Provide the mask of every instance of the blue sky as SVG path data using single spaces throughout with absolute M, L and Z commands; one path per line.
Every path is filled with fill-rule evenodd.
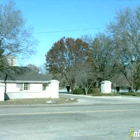
M 25 65 L 30 64 L 34 64 L 38 66 L 39 66 L 45 63 L 45 55 L 53 45 L 53 44 L 61 38 L 65 36 L 66 37 L 70 37 L 77 38 L 82 36 L 83 35 L 90 35 L 94 36 L 96 34 L 105 30 L 107 24 L 111 21 L 112 21 L 115 15 L 116 10 L 123 8 L 130 7 L 134 7 L 140 4 L 140 0 L 14 0 L 18 9 L 20 9 L 23 15 L 23 16 L 27 21 L 27 26 L 32 26 L 34 31 L 33 34 L 35 38 L 39 41 L 39 44 L 37 48 L 37 52 L 35 56 L 32 56 L 29 60 L 28 58 L 24 64 Z M 0 0 L 4 2 L 8 0 Z M 74 31 L 69 31 L 71 30 L 76 30 Z M 61 31 L 62 32 L 57 32 L 57 31 Z M 88 30 L 83 30 L 86 29 Z

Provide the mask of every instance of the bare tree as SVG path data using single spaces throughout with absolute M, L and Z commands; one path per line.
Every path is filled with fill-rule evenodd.
M 33 64 L 28 64 L 27 67 L 36 72 L 39 73 L 40 70 L 38 69 L 40 68 Z
M 96 87 L 99 87 L 102 80 L 108 80 L 114 76 L 118 71 L 118 60 L 114 50 L 114 44 L 111 38 L 108 36 L 102 33 L 100 33 L 95 36 L 94 40 L 90 41 L 91 37 L 89 38 L 87 37 L 84 39 L 88 40 L 89 44 L 89 47 L 91 51 L 93 60 L 93 69 L 94 75 L 95 73 L 94 79 L 96 82 Z
M 93 71 L 93 66 L 91 62 L 88 63 L 87 61 L 85 64 L 79 65 L 79 70 L 76 77 L 76 85 L 78 85 L 80 87 L 84 88 L 85 95 L 87 95 L 90 88 L 94 86 L 93 85 L 96 79 L 95 77 L 96 77 L 94 72 Z
M 31 29 L 26 28 L 25 24 L 25 20 L 22 15 L 21 11 L 17 9 L 14 2 L 12 1 L 8 2 L 10 3 L 0 5 L 0 50 L 4 51 L 3 52 L 3 54 L 0 59 L 2 60 L 3 59 L 7 58 L 7 56 L 15 56 L 19 58 L 22 58 L 27 59 L 27 55 L 28 57 L 35 52 L 35 46 L 37 42 L 36 41 L 32 36 L 31 31 Z
M 44 63 L 43 65 L 40 65 L 39 68 L 39 73 L 41 73 L 41 74 L 45 75 L 49 72 L 46 71 L 46 67 Z
M 22 15 L 21 11 L 18 9 L 16 7 L 15 3 L 12 1 L 11 1 L 6 4 L 0 4 L 0 70 L 2 73 L 2 75 L 5 75 L 4 81 L 5 83 L 5 94 L 6 92 L 6 81 L 8 76 L 12 77 L 12 75 L 11 71 L 15 71 L 18 73 L 22 74 L 23 72 L 23 70 L 19 68 L 18 70 L 16 67 L 11 67 L 9 64 L 8 60 L 7 60 L 9 56 L 13 56 L 20 59 L 20 61 L 24 59 L 25 60 L 31 55 L 35 53 L 35 46 L 37 42 L 33 37 L 31 33 L 31 29 L 30 28 L 26 28 L 25 23 L 26 23 L 25 20 Z M 19 71 L 20 69 L 20 73 Z
M 108 27 L 108 31 L 111 37 L 114 41 L 116 47 L 115 48 L 116 53 L 118 56 L 118 58 L 120 66 L 120 70 L 124 75 L 129 82 L 131 86 L 132 92 L 135 85 L 134 84 L 138 85 L 139 77 L 135 75 L 138 75 L 139 64 L 138 62 L 140 58 L 140 6 L 138 6 L 134 8 L 127 8 L 122 10 L 118 10 L 115 17 L 114 21 L 110 23 Z

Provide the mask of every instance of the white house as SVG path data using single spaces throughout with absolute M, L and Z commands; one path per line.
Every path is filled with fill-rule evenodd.
M 1 85 L 3 82 L 5 89 L 4 88 L 5 95 L 4 99 L 13 99 L 30 98 L 58 98 L 59 96 L 59 81 L 55 80 L 50 80 L 44 75 L 40 74 L 29 68 L 25 67 L 20 67 L 14 66 L 9 69 L 4 71 L 5 72 L 0 72 L 0 81 Z

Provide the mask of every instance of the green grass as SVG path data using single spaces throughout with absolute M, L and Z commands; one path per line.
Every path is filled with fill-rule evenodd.
M 55 99 L 49 98 L 43 98 L 37 99 L 39 98 L 35 99 L 17 99 L 2 101 L 0 101 L 0 105 L 30 105 L 45 104 L 62 104 L 73 103 L 77 102 L 77 99 L 72 99 L 72 100 L 68 98 L 59 98 Z M 47 101 L 51 101 L 54 103 L 47 103 Z
M 99 89 L 91 89 L 88 91 L 88 95 L 95 96 L 133 96 L 140 97 L 140 93 L 130 92 L 115 93 L 113 93 L 113 92 L 108 94 L 100 93 Z M 81 95 L 85 95 L 84 90 L 85 89 L 75 89 L 74 92 L 74 94 Z
M 140 93 L 130 92 L 126 93 L 128 92 L 124 92 L 122 93 L 118 93 L 119 95 L 126 96 L 135 96 L 140 97 Z
M 120 94 L 116 93 L 107 93 L 109 94 L 105 93 L 107 94 L 103 93 L 94 93 L 91 95 L 96 96 L 120 96 Z
M 133 96 L 140 97 L 140 93 L 128 92 L 123 92 L 121 93 L 111 93 L 107 94 L 99 93 L 94 93 L 91 95 L 96 96 Z

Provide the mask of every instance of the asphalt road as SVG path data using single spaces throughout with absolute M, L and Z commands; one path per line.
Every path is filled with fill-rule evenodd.
M 74 105 L 54 105 L 50 106 L 46 105 L 26 106 L 0 106 L 0 140 L 130 140 L 129 136 L 129 132 L 131 127 L 138 131 L 140 128 L 140 118 L 139 120 L 140 112 L 140 104 L 130 104 L 132 105 L 126 104 L 104 104 L 100 105 L 96 104 L 92 105 L 80 105 L 76 104 Z M 140 138 L 135 138 L 134 140 L 140 139 Z

